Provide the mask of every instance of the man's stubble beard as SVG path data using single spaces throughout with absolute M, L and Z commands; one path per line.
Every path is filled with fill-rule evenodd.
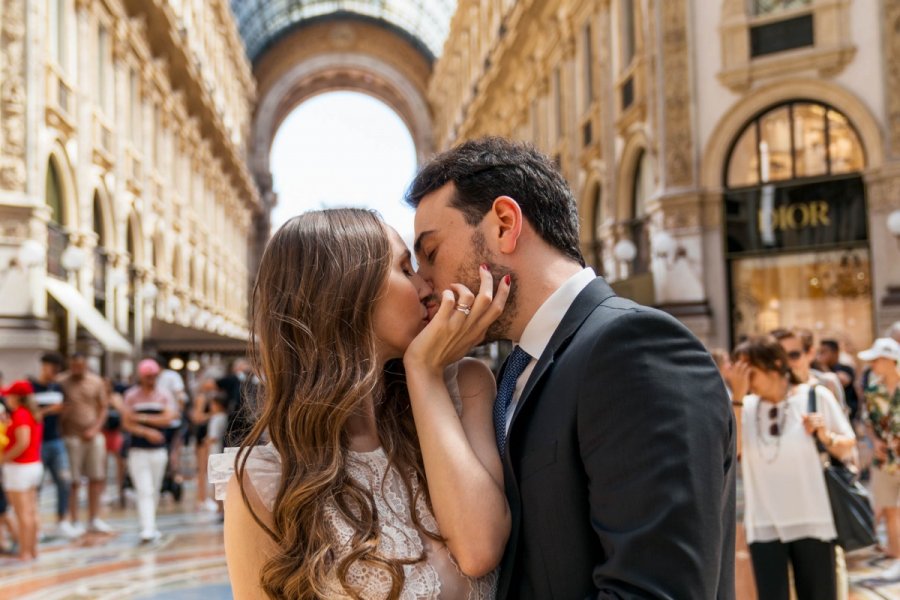
M 495 292 L 502 277 L 510 273 L 515 285 L 516 274 L 507 268 L 498 264 L 488 249 L 484 235 L 476 229 L 470 238 L 471 248 L 471 261 L 461 264 L 455 278 L 477 295 L 481 285 L 480 270 L 480 264 L 489 264 Z M 504 310 L 500 317 L 490 325 L 486 332 L 483 344 L 501 340 L 508 340 L 511 325 L 518 311 L 517 294 L 517 289 L 514 285 L 510 291 Z

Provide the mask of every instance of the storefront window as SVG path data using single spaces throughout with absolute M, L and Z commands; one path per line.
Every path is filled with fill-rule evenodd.
M 738 138 L 731 151 L 726 172 L 726 187 L 735 188 L 802 178 L 854 173 L 862 170 L 866 161 L 859 137 L 845 116 L 823 104 L 812 102 L 792 102 L 769 110 L 749 123 Z
M 866 248 L 850 250 L 782 255 L 747 258 L 731 261 L 734 332 L 736 337 L 758 334 L 778 328 L 803 327 L 811 330 L 821 337 L 837 338 L 846 342 L 848 349 L 863 349 L 871 342 L 872 311 L 869 252 Z
M 795 101 L 771 108 L 751 121 L 736 139 L 725 169 L 724 229 L 731 284 L 732 328 L 733 338 L 766 333 L 776 328 L 805 327 L 821 336 L 843 340 L 850 351 L 867 346 L 873 337 L 873 320 L 865 184 L 862 174 L 866 160 L 858 135 L 846 117 L 821 102 Z
M 864 168 L 864 153 L 858 136 L 845 116 L 833 110 L 827 110 L 827 123 L 829 138 L 829 148 L 831 174 L 839 174 L 860 171 Z

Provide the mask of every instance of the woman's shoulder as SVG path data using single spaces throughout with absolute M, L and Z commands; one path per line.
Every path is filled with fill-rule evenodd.
M 272 445 L 252 446 L 242 454 L 238 452 L 239 448 L 230 447 L 220 454 L 211 455 L 208 464 L 208 472 L 209 482 L 214 486 L 216 500 L 226 500 L 229 484 L 236 472 L 238 464 L 244 463 L 245 489 L 252 488 L 264 507 L 271 513 L 279 489 L 282 473 L 281 457 Z
M 468 401 L 482 401 L 487 398 L 492 404 L 496 395 L 496 381 L 492 372 L 485 363 L 477 359 L 468 357 L 458 361 L 456 379 L 460 396 L 464 404 Z

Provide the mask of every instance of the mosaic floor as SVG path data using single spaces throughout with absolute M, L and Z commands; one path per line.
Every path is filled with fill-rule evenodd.
M 193 510 L 193 488 L 188 481 L 183 502 L 179 505 L 165 498 L 158 521 L 163 536 L 157 543 L 142 546 L 139 542 L 135 508 L 131 504 L 123 511 L 111 505 L 105 508 L 105 519 L 118 530 L 113 534 L 87 534 L 75 542 L 47 537 L 41 544 L 39 561 L 24 565 L 8 555 L 0 554 L 0 600 L 80 600 L 84 599 L 193 600 L 223 600 L 232 598 L 223 555 L 222 526 L 215 514 Z M 900 562 L 886 559 L 872 552 L 863 551 L 847 558 L 851 585 L 849 600 L 869 600 L 900 599 Z M 738 600 L 751 600 L 754 596 L 751 571 L 746 553 L 739 552 L 737 562 Z M 52 529 L 53 489 L 46 487 L 41 498 L 44 528 Z
M 188 510 L 193 504 L 192 494 L 188 493 L 180 506 L 170 501 L 162 507 L 158 519 L 158 526 L 163 535 L 159 541 L 149 545 L 139 544 L 136 511 L 132 506 L 121 511 L 107 506 L 105 519 L 117 530 L 115 534 L 87 534 L 75 542 L 46 536 L 40 546 L 40 557 L 35 563 L 23 564 L 7 555 L 0 555 L 0 599 L 35 600 L 118 599 L 216 600 L 232 598 L 224 560 L 221 522 L 216 515 L 208 512 Z M 52 529 L 52 500 L 46 493 L 42 498 L 45 528 Z

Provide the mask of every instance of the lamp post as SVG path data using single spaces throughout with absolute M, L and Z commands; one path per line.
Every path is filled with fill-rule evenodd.
M 900 209 L 898 209 L 893 211 L 888 215 L 886 223 L 888 229 L 892 235 L 896 238 L 898 242 L 898 246 L 900 246 Z

